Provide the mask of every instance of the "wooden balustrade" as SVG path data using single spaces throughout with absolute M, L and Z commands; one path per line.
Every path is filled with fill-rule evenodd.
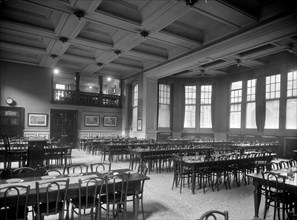
M 77 91 L 66 90 L 62 90 L 54 89 L 53 92 L 52 102 L 58 104 L 69 104 L 82 105 L 89 106 L 104 107 L 108 107 L 121 108 L 121 96 L 117 95 L 104 94 L 100 93 L 93 93 Z

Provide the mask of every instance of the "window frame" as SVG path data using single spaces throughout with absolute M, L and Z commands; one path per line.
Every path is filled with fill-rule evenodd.
M 281 110 L 281 103 L 282 95 L 281 91 L 282 87 L 282 75 L 281 73 L 278 73 L 274 74 L 265 76 L 265 111 L 266 113 L 267 111 L 267 103 L 269 102 L 278 101 L 278 127 L 276 128 L 267 128 L 266 125 L 267 119 L 267 115 L 265 112 L 266 117 L 265 116 L 265 121 L 264 130 L 280 130 L 281 127 L 280 122 L 281 116 L 280 118 Z M 271 83 L 271 77 L 276 77 L 279 75 L 279 95 L 277 98 L 276 96 L 272 98 L 267 98 L 267 94 L 275 94 L 275 95 L 277 94 L 276 87 L 274 91 L 271 91 L 272 86 L 271 86 L 272 84 L 270 83 L 270 89 L 271 90 L 267 91 L 267 78 L 270 77 L 270 81 Z M 278 83 L 274 83 L 275 85 Z
M 188 84 L 183 86 L 184 98 L 183 108 L 184 113 L 183 118 L 183 129 L 196 129 L 197 127 L 197 99 L 198 99 L 197 94 L 197 90 L 198 86 L 195 84 Z M 195 114 L 195 119 L 194 126 L 192 127 L 185 127 L 185 123 L 186 109 L 187 106 L 195 107 L 195 111 L 194 116 Z M 187 105 L 186 100 L 186 87 L 195 87 L 195 97 L 191 98 L 188 99 L 190 99 L 195 102 L 193 103 L 188 103 Z
M 287 128 L 287 120 L 288 106 L 288 100 L 293 100 L 295 99 L 297 103 L 297 69 L 293 71 L 288 71 L 286 74 L 286 92 L 285 99 L 286 103 L 285 108 L 285 116 L 286 114 L 285 123 L 285 130 L 297 130 L 297 128 Z M 289 89 L 289 82 L 291 81 L 292 83 L 292 88 Z M 294 79 L 290 80 L 289 79 L 289 74 L 292 73 L 292 78 Z M 291 93 L 291 95 L 288 94 L 290 89 Z M 296 76 L 293 75 L 295 75 L 296 73 Z
M 157 114 L 157 129 L 166 129 L 164 130 L 171 129 L 172 127 L 172 101 L 173 103 L 172 91 L 173 87 L 171 83 L 163 82 L 158 82 L 158 95 Z M 170 106 L 169 107 L 169 126 L 167 127 L 160 127 L 159 124 L 159 115 L 160 105 Z M 166 100 L 169 101 L 169 105 L 168 103 L 160 103 L 160 86 L 163 85 L 169 86 L 169 97 L 161 97 Z M 163 92 L 166 92 L 162 94 L 164 94 L 167 92 L 165 91 Z
M 199 95 L 200 93 L 199 100 L 199 115 L 198 119 L 199 123 L 199 129 L 211 129 L 213 128 L 212 117 L 212 105 L 213 105 L 212 101 L 213 89 L 213 85 L 211 84 L 203 84 L 199 86 Z M 202 107 L 206 107 L 204 106 L 209 106 L 210 108 L 210 127 L 202 127 L 201 124 L 202 114 L 201 116 L 202 111 Z M 209 91 L 203 92 L 209 95 L 208 97 L 202 97 L 203 90 L 201 89 L 204 87 L 210 87 L 210 93 Z M 202 103 L 202 100 L 206 100 L 210 103 Z
M 239 80 L 237 81 L 233 81 L 230 83 L 229 96 L 229 120 L 228 125 L 229 123 L 229 129 L 242 129 L 242 114 L 243 110 L 242 106 L 243 100 L 243 89 L 244 91 L 243 84 L 244 80 Z M 239 125 L 241 126 L 237 127 L 231 127 L 231 112 L 240 112 Z M 239 82 L 241 83 L 241 87 L 238 89 L 239 88 L 232 89 L 232 85 L 235 83 L 237 83 Z M 232 111 L 232 105 L 235 106 L 235 105 L 240 106 L 240 111 Z M 236 96 L 232 97 L 232 94 L 233 90 L 236 95 L 236 92 L 234 91 L 239 91 L 237 92 L 242 94 L 240 96 Z M 232 98 L 240 98 L 240 101 L 232 101 Z

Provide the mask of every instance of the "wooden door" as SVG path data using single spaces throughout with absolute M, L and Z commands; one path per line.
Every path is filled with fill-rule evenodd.
M 77 111 L 73 110 L 51 109 L 51 117 L 50 133 L 51 139 L 55 140 L 59 140 L 62 145 L 69 145 L 75 147 L 77 146 L 77 119 L 76 121 L 77 115 Z

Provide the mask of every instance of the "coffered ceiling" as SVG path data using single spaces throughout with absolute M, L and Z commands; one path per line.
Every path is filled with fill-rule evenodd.
M 297 16 L 293 1 L 277 0 L 200 0 L 192 7 L 186 5 L 185 0 L 0 0 L 1 13 L 0 18 L 0 60 L 4 61 L 48 67 L 59 67 L 62 71 L 72 74 L 78 72 L 84 75 L 97 76 L 112 76 L 120 79 L 124 79 L 134 74 L 142 72 L 148 77 L 157 78 L 171 76 L 183 78 L 197 76 L 221 76 L 231 73 L 235 66 L 240 66 L 241 71 L 260 67 L 266 65 L 265 58 L 277 53 L 286 52 L 296 54 L 297 38 Z

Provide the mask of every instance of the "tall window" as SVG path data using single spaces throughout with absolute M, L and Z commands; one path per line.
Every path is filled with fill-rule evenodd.
M 287 95 L 286 114 L 286 129 L 297 129 L 297 71 L 293 71 L 295 72 L 290 72 L 288 73 L 287 82 Z
M 210 128 L 212 127 L 211 110 L 212 90 L 212 86 L 210 85 L 204 85 L 206 86 L 201 86 L 200 106 L 200 128 Z
M 170 126 L 170 103 L 170 85 L 166 84 L 159 84 L 159 99 L 158 122 L 158 127 L 164 127 L 169 128 Z
M 255 104 L 256 98 L 256 79 L 252 79 L 247 81 L 247 90 L 246 115 L 246 128 L 257 128 L 256 123 L 256 102 Z
M 132 129 L 133 131 L 137 131 L 137 123 L 138 107 L 138 84 L 136 84 L 133 86 L 132 103 Z
M 185 86 L 185 105 L 184 124 L 184 128 L 195 128 L 196 120 L 196 86 Z
M 266 79 L 266 110 L 265 125 L 265 129 L 278 129 L 279 127 L 279 117 L 280 89 L 280 74 L 276 74 L 278 75 L 267 76 Z
M 231 84 L 230 107 L 230 128 L 241 128 L 241 111 L 242 93 L 242 81 L 237 81 L 239 82 L 234 82 Z

